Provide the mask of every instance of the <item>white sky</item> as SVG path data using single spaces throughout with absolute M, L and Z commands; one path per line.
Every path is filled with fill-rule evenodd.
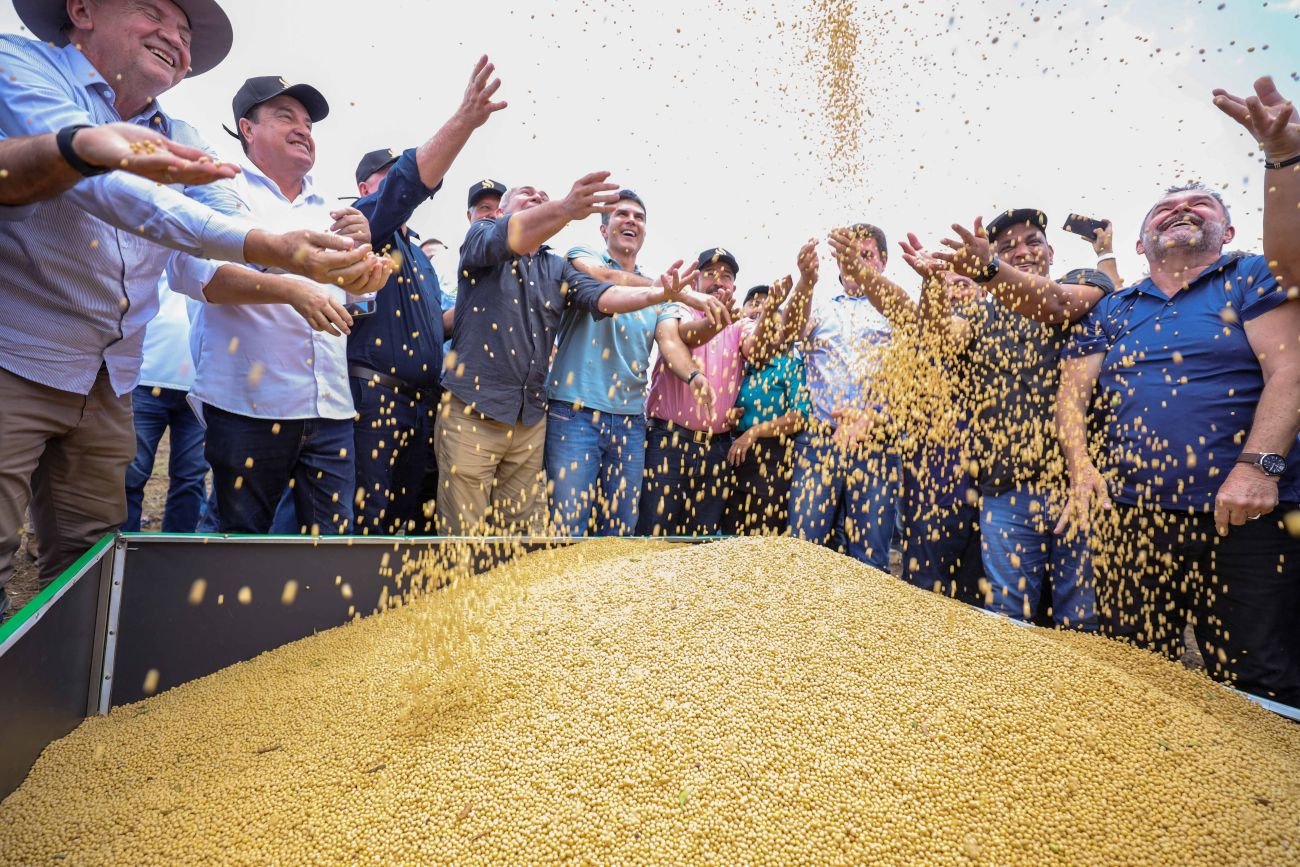
M 1300 100 L 1300 0 L 1253 2 L 1119 0 L 853 3 L 846 0 L 768 0 L 616 5 L 589 2 L 494 2 L 226 0 L 236 31 L 235 48 L 222 65 L 163 96 L 164 108 L 196 125 L 224 157 L 237 158 L 239 146 L 222 132 L 233 94 L 246 76 L 276 74 L 318 86 L 333 110 L 317 127 L 317 183 L 328 196 L 356 194 L 352 172 L 360 154 L 375 147 L 416 145 L 432 134 L 457 106 L 474 59 L 487 52 L 497 65 L 510 106 L 476 134 L 451 170 L 442 194 L 419 210 L 410 225 L 455 247 L 463 237 L 465 190 L 484 176 L 541 186 L 558 197 L 584 172 L 605 168 L 645 197 L 651 218 L 642 266 L 655 269 L 714 245 L 729 247 L 740 259 L 742 288 L 789 272 L 799 243 L 840 223 L 865 220 L 884 227 L 892 245 L 910 229 L 934 245 L 950 223 L 1010 207 L 1037 206 L 1050 215 L 1057 273 L 1094 261 L 1087 243 L 1057 230 L 1070 210 L 1115 220 L 1122 274 L 1135 279 L 1145 268 L 1133 251 L 1138 221 L 1164 185 L 1195 177 L 1222 187 L 1238 226 L 1237 247 L 1259 248 L 1262 174 L 1252 140 L 1209 102 L 1213 85 L 1246 93 L 1257 75 L 1273 74 L 1284 94 Z M 817 91 L 815 8 L 853 8 L 861 27 L 857 83 L 869 108 L 855 179 L 839 180 L 826 158 L 822 95 Z M 600 241 L 594 218 L 564 230 L 555 246 Z M 887 273 L 910 288 L 916 281 L 893 247 Z M 11 31 L 21 28 L 11 8 L 0 11 L 0 25 Z

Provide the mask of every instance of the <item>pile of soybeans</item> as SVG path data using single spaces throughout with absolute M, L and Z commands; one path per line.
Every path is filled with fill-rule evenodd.
M 691 546 L 610 540 L 535 555 L 382 614 L 303 640 L 87 723 L 45 751 L 23 787 L 0 805 L 0 862 L 21 864 L 372 863 L 927 864 L 1300 864 L 1300 728 L 1169 662 L 1102 639 L 1019 627 L 922 591 L 823 549 L 794 540 L 754 538 Z

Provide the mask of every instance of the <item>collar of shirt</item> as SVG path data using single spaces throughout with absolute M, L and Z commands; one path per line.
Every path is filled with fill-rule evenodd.
M 325 203 L 325 198 L 315 191 L 313 176 L 309 173 L 304 176 L 301 190 L 298 197 L 291 201 L 286 197 L 275 182 L 250 160 L 245 156 L 240 161 L 244 179 L 251 187 L 271 194 L 282 201 L 294 206 L 305 205 L 320 205 Z
M 1243 257 L 1232 254 L 1224 254 L 1196 277 L 1185 285 L 1174 297 L 1194 287 L 1214 275 L 1221 272 L 1234 261 Z M 1117 291 L 1114 295 L 1119 296 L 1126 294 L 1141 294 L 1153 296 L 1163 301 L 1171 299 L 1154 282 L 1151 277 L 1147 276 L 1140 281 Z

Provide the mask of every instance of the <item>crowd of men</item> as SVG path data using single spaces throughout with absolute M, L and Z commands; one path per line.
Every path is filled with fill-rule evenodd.
M 657 273 L 639 262 L 652 211 L 642 195 L 590 173 L 555 200 L 536 186 L 485 179 L 470 187 L 455 288 L 441 285 L 428 254 L 444 246 L 407 226 L 415 209 L 434 195 L 474 132 L 505 106 L 489 59 L 478 61 L 457 111 L 422 145 L 362 154 L 355 173 L 357 199 L 345 208 L 313 185 L 314 125 L 329 120 L 330 104 L 317 88 L 271 75 L 249 78 L 233 96 L 230 128 L 245 153 L 237 166 L 212 161 L 192 127 L 164 112 L 157 97 L 221 62 L 233 43 L 231 24 L 215 0 L 14 0 L 34 39 L 0 35 L 0 293 L 0 588 L 8 579 L 29 508 L 43 581 L 49 581 L 107 531 L 140 528 L 142 495 L 163 430 L 170 430 L 170 489 L 161 528 L 166 532 L 705 536 L 789 532 L 887 570 L 897 548 L 906 580 L 1012 617 L 1114 635 L 1174 656 L 1190 623 L 1213 676 L 1293 706 L 1300 701 L 1300 542 L 1288 529 L 1300 510 L 1300 460 L 1290 461 L 1300 423 L 1300 117 L 1267 78 L 1246 99 L 1216 90 L 1213 102 L 1257 139 L 1265 158 L 1263 255 L 1224 251 L 1235 230 L 1221 194 L 1197 183 L 1169 189 L 1141 220 L 1139 246 L 1150 275 L 1126 287 L 1116 269 L 1110 223 L 1091 228 L 1098 264 L 1054 279 L 1048 217 L 1031 207 L 960 225 L 932 252 L 911 234 L 899 246 L 920 287 L 912 292 L 883 276 L 890 248 L 880 226 L 857 221 L 829 234 L 834 274 L 827 281 L 814 238 L 796 252 L 796 275 L 738 292 L 739 256 L 719 245 Z M 558 254 L 547 242 L 571 222 L 599 214 L 599 242 Z

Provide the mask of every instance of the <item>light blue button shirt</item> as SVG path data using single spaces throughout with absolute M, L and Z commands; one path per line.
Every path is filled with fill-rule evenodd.
M 64 194 L 34 205 L 0 209 L 0 295 L 4 300 L 4 315 L 0 317 L 0 367 L 26 379 L 66 391 L 88 393 L 102 364 L 107 364 L 115 392 L 128 393 L 137 381 L 145 326 L 158 309 L 157 285 L 172 249 L 213 259 L 242 262 L 244 239 L 252 224 L 223 215 L 218 204 L 228 193 L 223 184 L 201 187 L 166 187 L 121 171 L 84 179 Z M 0 35 L 0 138 L 52 132 L 69 125 L 120 122 L 113 90 L 79 50 L 11 35 Z M 151 127 L 183 144 L 204 147 L 194 128 L 168 117 L 155 103 L 130 122 Z
M 571 306 L 566 310 L 557 333 L 557 349 L 548 380 L 548 398 L 622 416 L 643 414 L 648 379 L 649 363 L 660 304 L 631 313 L 621 313 L 598 320 L 585 310 Z M 569 250 L 568 259 L 586 258 L 595 259 L 612 268 L 622 270 L 621 266 L 605 252 L 597 252 L 585 246 Z
M 846 408 L 863 409 L 864 393 L 880 367 L 884 351 L 892 336 L 888 320 L 864 297 L 854 297 L 841 293 L 827 299 L 819 299 L 814 303 L 809 330 L 802 347 L 808 388 L 816 420 L 834 425 L 833 411 Z
M 347 373 L 346 338 L 315 331 L 289 304 L 204 304 L 195 320 L 191 343 L 197 369 L 189 397 L 197 412 L 203 402 L 238 415 L 279 420 L 316 418 L 349 419 L 355 415 Z M 241 162 L 242 173 L 231 182 L 240 211 L 250 214 L 258 224 L 276 232 L 305 228 L 326 231 L 332 223 L 331 206 L 314 188 L 308 175 L 298 197 L 290 202 L 263 172 L 246 159 Z M 211 262 L 176 256 L 168 272 L 173 289 L 197 300 L 207 302 L 202 290 L 212 276 Z M 342 303 L 347 298 L 342 288 L 315 283 Z

